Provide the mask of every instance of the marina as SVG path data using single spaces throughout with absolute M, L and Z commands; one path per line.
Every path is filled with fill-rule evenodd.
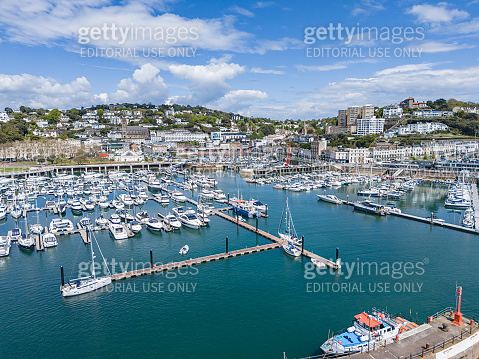
M 183 175 L 151 173 L 156 177 L 169 179 L 168 185 L 148 193 L 143 205 L 124 206 L 136 221 L 137 214 L 145 210 L 149 218 L 157 218 L 162 224 L 161 231 L 151 231 L 141 224 L 138 232 L 131 231 L 127 217 L 119 217 L 122 228 L 129 231 L 126 239 L 118 240 L 113 238 L 106 225 L 95 225 L 95 218 L 102 216 L 107 220 L 119 210 L 111 207 L 102 210 L 98 204 L 94 210 L 83 209 L 76 215 L 67 203 L 64 216 L 44 205 L 42 196 L 38 196 L 35 206 L 42 209 L 26 211 L 30 223 L 38 223 L 46 228 L 55 217 L 73 222 L 74 229 L 58 232 L 58 246 L 31 253 L 12 248 L 7 266 L 0 267 L 0 273 L 15 267 L 17 261 L 26 265 L 56 257 L 55 265 L 49 265 L 48 275 L 51 293 L 58 295 L 59 265 L 63 265 L 66 273 L 75 272 L 76 252 L 88 262 L 90 244 L 86 230 L 80 224 L 83 218 L 90 218 L 92 227 L 112 274 L 97 273 L 97 278 L 111 278 L 112 283 L 92 293 L 78 295 L 79 300 L 93 296 L 115 300 L 126 300 L 128 288 L 132 288 L 142 301 L 151 304 L 148 293 L 138 294 L 138 286 L 151 289 L 156 282 L 176 289 L 195 285 L 210 286 L 209 281 L 219 275 L 218 267 L 234 269 L 236 275 L 228 272 L 227 278 L 235 278 L 235 282 L 245 282 L 241 273 L 251 273 L 251 267 L 271 279 L 274 271 L 264 270 L 272 265 L 294 274 L 302 290 L 293 284 L 302 294 L 300 299 L 312 307 L 319 297 L 307 291 L 309 282 L 305 276 L 310 264 L 318 271 L 330 271 L 322 279 L 328 281 L 335 276 L 342 282 L 352 257 L 361 256 L 361 247 L 375 237 L 354 236 L 358 246 L 351 247 L 347 228 L 355 228 L 355 232 L 378 230 L 377 235 L 386 228 L 393 232 L 408 222 L 417 234 L 434 227 L 437 238 L 447 238 L 440 227 L 449 228 L 466 236 L 475 235 L 475 230 L 461 226 L 456 212 L 434 211 L 432 226 L 423 226 L 431 223 L 430 211 L 417 212 L 404 204 L 405 198 L 414 198 L 416 191 L 429 191 L 429 186 L 442 186 L 445 197 L 447 191 L 445 185 L 426 182 L 403 194 L 395 204 L 404 211 L 381 216 L 351 210 L 353 202 L 367 200 L 355 194 L 366 185 L 360 182 L 347 185 L 312 188 L 316 180 L 311 181 L 310 189 L 292 190 L 279 191 L 269 184 L 248 183 L 236 174 L 222 172 L 213 174 L 217 180 L 216 188 L 224 191 L 225 199 L 217 203 L 213 198 L 205 200 L 213 206 L 203 218 L 208 220 L 207 225 L 196 229 L 182 227 L 174 230 L 166 225 L 165 218 L 179 206 L 195 212 L 205 199 L 196 201 L 202 190 L 181 190 Z M 280 249 L 288 242 L 275 234 L 287 198 L 299 239 L 303 239 L 303 246 L 296 245 L 301 257 L 291 257 Z M 238 192 L 249 202 L 253 197 L 268 205 L 268 212 L 253 218 L 235 214 L 231 205 L 232 193 Z M 119 180 L 106 199 L 111 202 L 117 198 L 130 201 L 123 193 L 137 194 L 137 190 L 127 191 L 128 178 L 124 188 Z M 185 203 L 162 200 L 161 193 L 170 195 L 175 188 L 186 195 Z M 340 200 L 345 206 L 337 206 L 332 203 L 318 203 L 318 196 L 326 192 Z M 345 237 L 337 237 L 337 229 L 327 224 L 332 215 L 340 226 L 343 221 L 353 224 L 340 231 Z M 162 305 L 174 310 L 165 300 L 172 298 L 186 305 L 180 294 L 169 290 Z M 271 295 L 280 295 L 277 290 L 284 292 L 286 281 L 274 279 Z M 322 293 L 328 303 L 337 296 L 339 301 L 346 300 L 347 293 Z M 8 213 L 4 226 L 11 229 L 13 225 L 23 226 L 23 218 L 13 221 Z M 349 177 L 326 175 L 330 183 L 341 183 Z M 142 181 L 123 174 L 123 178 L 131 177 L 132 187 L 141 191 Z M 415 310 L 427 315 L 433 306 L 423 303 Z M 386 295 L 385 299 L 397 308 L 404 310 L 394 296 Z M 308 350 L 310 354 L 317 353 L 320 343 L 311 341 Z M 109 256 L 122 263 L 131 263 L 128 267 L 112 266 Z M 389 208 L 385 201 L 390 201 L 387 197 L 370 199 Z M 290 180 L 290 185 L 300 181 L 309 181 L 307 175 Z M 296 351 L 287 345 L 281 348 L 290 355 Z M 199 273 L 197 277 L 180 275 L 185 272 Z M 227 290 L 236 294 L 236 287 L 227 284 Z M 310 212 L 314 214 L 317 224 L 311 225 Z M 314 317 L 327 318 L 316 309 Z M 227 308 L 217 303 L 223 316 Z M 243 305 L 233 300 L 240 311 L 245 309 Z M 328 334 L 322 326 L 320 330 L 324 339 Z M 265 346 L 262 350 L 277 352 L 272 347 Z M 445 218 L 444 224 L 436 223 L 436 218 Z M 187 254 L 178 253 L 188 244 Z M 338 246 L 341 250 L 341 260 L 335 252 Z M 386 259 L 390 256 L 384 252 L 378 257 Z M 419 253 L 425 250 L 412 247 L 412 251 Z M 67 301 L 74 304 L 77 299 L 73 297 Z M 253 280 L 255 286 L 261 285 L 261 281 Z M 243 283 L 240 288 L 248 288 L 250 284 Z M 94 186 L 81 186 L 87 191 Z M 428 291 L 435 292 L 435 288 L 428 286 Z M 409 295 L 417 297 L 423 291 Z M 301 352 L 297 351 L 295 357 L 301 357 Z M 355 281 L 363 280 L 355 275 Z M 186 280 L 192 284 L 180 284 Z M 35 246 L 41 244 L 36 239 Z M 403 253 L 408 259 L 410 254 Z

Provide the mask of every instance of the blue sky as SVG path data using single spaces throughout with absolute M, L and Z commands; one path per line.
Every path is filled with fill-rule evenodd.
M 304 1 L 244 1 L 240 3 L 219 1 L 129 0 L 120 1 L 98 0 L 1 0 L 0 5 L 0 108 L 26 106 L 50 108 L 66 108 L 118 102 L 175 103 L 206 106 L 248 115 L 269 117 L 277 120 L 322 118 L 336 115 L 338 109 L 356 105 L 372 104 L 379 106 L 396 103 L 410 96 L 422 101 L 444 97 L 479 102 L 479 56 L 477 48 L 479 36 L 479 0 L 459 1 L 455 3 L 369 0 L 322 2 Z M 338 24 L 352 36 L 338 39 Z M 311 31 L 311 35 L 305 44 L 305 31 Z M 172 31 L 168 41 L 162 32 Z M 120 29 L 128 37 L 122 42 Z M 153 56 L 153 51 L 161 51 L 162 56 Z M 89 52 L 96 51 L 95 56 L 85 56 Z M 116 40 L 113 35 L 112 26 L 116 28 Z M 135 29 L 138 35 L 128 38 Z M 315 50 L 320 56 L 310 56 Z

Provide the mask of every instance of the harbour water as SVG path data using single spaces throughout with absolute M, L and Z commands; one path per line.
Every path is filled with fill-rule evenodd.
M 90 252 L 77 235 L 59 237 L 59 246 L 40 252 L 26 252 L 13 245 L 9 257 L 0 258 L 0 316 L 3 357 L 34 356 L 104 357 L 108 356 L 178 358 L 208 357 L 249 358 L 282 358 L 285 351 L 288 358 L 305 357 L 319 352 L 319 346 L 328 338 L 329 330 L 337 332 L 350 324 L 353 315 L 373 307 L 386 309 L 392 313 L 402 312 L 423 323 L 427 315 L 455 304 L 454 293 L 456 282 L 464 287 L 462 310 L 467 317 L 479 313 L 479 291 L 475 274 L 478 270 L 479 236 L 390 216 L 382 217 L 356 212 L 351 208 L 319 202 L 316 196 L 322 189 L 296 193 L 248 183 L 229 172 L 218 172 L 216 176 L 219 188 L 232 196 L 240 193 L 246 199 L 252 197 L 268 204 L 268 218 L 259 218 L 259 228 L 277 234 L 281 213 L 287 196 L 297 232 L 305 237 L 305 248 L 332 260 L 337 246 L 344 265 L 340 272 L 315 272 L 308 259 L 292 259 L 278 249 L 200 265 L 184 270 L 116 282 L 107 290 L 65 299 L 60 294 L 60 265 L 64 266 L 67 279 L 78 275 L 79 264 L 90 260 Z M 266 240 L 213 215 L 208 227 L 197 230 L 182 228 L 179 232 L 156 233 L 144 228 L 139 236 L 116 242 L 107 231 L 94 233 L 108 262 L 113 259 L 124 266 L 139 262 L 149 263 L 149 250 L 153 250 L 154 261 L 160 263 L 183 260 L 178 251 L 185 243 L 191 247 L 186 259 L 223 252 L 227 235 L 230 250 L 270 243 Z M 443 209 L 447 187 L 423 183 L 396 203 L 404 212 L 426 217 L 433 213 L 451 223 L 460 224 L 460 213 Z M 326 191 L 354 201 L 360 184 Z M 150 200 L 144 207 L 151 216 L 171 210 Z M 14 227 L 16 223 L 9 218 L 0 223 L 2 235 Z M 55 215 L 40 212 L 40 223 L 48 224 Z M 29 223 L 36 222 L 36 212 L 29 213 Z M 74 217 L 68 209 L 67 217 L 77 222 L 82 217 Z M 96 212 L 89 215 L 94 220 Z

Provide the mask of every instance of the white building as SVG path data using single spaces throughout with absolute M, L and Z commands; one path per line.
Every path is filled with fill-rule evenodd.
M 211 135 L 211 140 L 213 141 L 220 142 L 241 141 L 245 139 L 246 139 L 246 134 L 241 132 L 225 132 L 222 131 L 218 132 L 212 132 Z
M 367 104 L 363 106 L 361 110 L 361 117 L 364 119 L 368 119 L 373 117 L 374 115 L 374 106 L 370 104 Z
M 379 134 L 383 132 L 384 130 L 384 122 L 385 122 L 384 118 L 378 118 L 375 116 L 370 117 L 372 118 L 366 119 L 357 119 L 357 130 L 356 135 L 361 136 L 373 134 Z
M 95 110 L 91 111 L 88 111 L 86 114 L 82 115 L 82 117 L 83 121 L 87 121 L 88 122 L 92 121 L 95 122 L 97 121 L 99 117 L 98 118 L 97 111 Z
M 190 132 L 186 130 L 174 130 L 170 131 L 157 131 L 155 136 L 151 136 L 151 143 L 170 142 L 192 142 L 196 141 L 200 143 L 205 143 L 208 136 L 207 134 L 199 132 Z
M 398 135 L 409 135 L 414 133 L 424 134 L 439 131 L 444 131 L 448 130 L 448 126 L 444 124 L 436 122 L 432 123 L 421 122 L 413 124 L 409 124 L 406 126 L 400 126 L 398 129 Z
M 5 112 L 0 112 L 0 122 L 7 122 L 9 121 L 9 117 L 7 113 Z
M 385 119 L 392 118 L 401 118 L 403 115 L 403 110 L 400 106 L 396 104 L 397 105 L 393 105 L 385 106 L 383 109 L 383 116 Z
M 453 111 L 449 111 L 431 110 L 422 110 L 420 111 L 414 111 L 413 114 L 414 117 L 431 118 L 446 117 L 451 116 L 453 115 Z
M 470 113 L 479 114 L 479 108 L 475 107 L 462 107 L 456 106 L 458 107 L 454 107 L 452 111 L 455 113 L 461 111 L 465 111 L 463 112 Z

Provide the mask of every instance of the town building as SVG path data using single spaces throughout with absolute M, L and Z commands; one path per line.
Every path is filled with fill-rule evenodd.
M 395 104 L 393 105 L 385 106 L 383 109 L 383 118 L 387 119 L 396 118 L 401 118 L 403 115 L 403 110 L 399 105 Z
M 361 136 L 369 135 L 374 134 L 379 134 L 383 132 L 384 130 L 384 122 L 385 122 L 384 118 L 376 118 L 376 116 L 366 119 L 358 119 L 357 122 L 357 128 L 356 135 Z

